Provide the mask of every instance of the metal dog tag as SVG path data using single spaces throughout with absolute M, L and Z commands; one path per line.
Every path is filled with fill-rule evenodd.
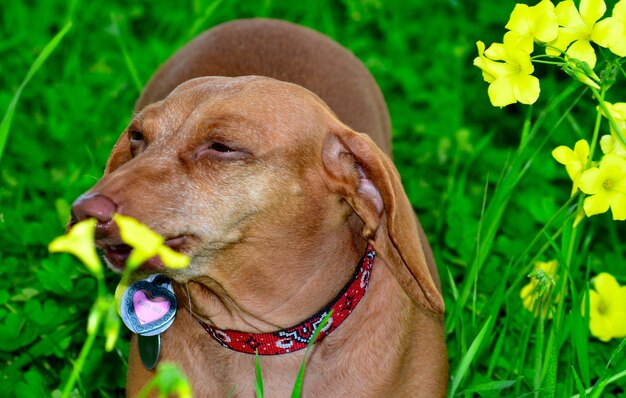
M 174 320 L 177 308 L 177 304 L 170 279 L 160 274 L 154 274 L 147 278 L 134 283 L 125 291 L 122 297 L 120 312 L 123 321 L 128 328 L 135 333 L 142 336 L 153 336 L 161 333 L 171 326 Z
M 155 368 L 158 362 L 159 357 L 160 353 L 160 334 L 150 336 L 138 335 L 138 346 L 140 358 L 144 366 L 147 370 L 151 370 Z

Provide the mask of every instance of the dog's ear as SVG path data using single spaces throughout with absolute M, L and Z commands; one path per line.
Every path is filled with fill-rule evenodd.
M 363 237 L 372 243 L 379 254 L 386 262 L 392 273 L 406 292 L 415 302 L 434 313 L 440 314 L 444 313 L 444 301 L 430 273 L 418 231 L 415 215 L 402 186 L 398 172 L 389 157 L 381 151 L 367 135 L 355 132 L 339 122 L 326 135 L 323 146 L 322 158 L 329 188 L 343 197 L 363 221 Z
M 112 150 L 106 165 L 105 169 L 104 174 L 108 174 L 110 173 L 132 159 L 130 147 L 130 143 L 127 133 L 123 132 L 116 143 Z

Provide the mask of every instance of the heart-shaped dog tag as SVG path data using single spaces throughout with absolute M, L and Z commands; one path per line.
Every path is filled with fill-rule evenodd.
M 173 323 L 177 307 L 176 299 L 169 279 L 159 274 L 155 274 L 147 278 L 134 283 L 125 291 L 122 298 L 120 311 L 122 319 L 127 327 L 132 331 L 140 335 L 147 336 L 153 336 L 163 332 Z
M 148 291 L 144 289 L 136 291 L 133 295 L 133 307 L 138 320 L 141 325 L 153 322 L 164 317 L 169 310 L 170 306 L 170 302 L 166 297 L 160 296 L 155 297 Z

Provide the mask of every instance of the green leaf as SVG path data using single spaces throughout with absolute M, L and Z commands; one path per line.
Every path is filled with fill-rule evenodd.
M 59 314 L 59 307 L 55 301 L 49 299 L 42 303 L 36 300 L 31 300 L 25 303 L 24 310 L 29 320 L 38 325 L 43 326 L 55 326 L 63 323 L 66 318 L 66 314 Z
M 69 276 L 77 275 L 78 271 L 79 263 L 68 254 L 57 255 L 53 258 L 46 258 L 41 261 L 41 265 L 37 269 L 36 274 L 39 281 L 43 287 L 47 290 L 63 296 L 72 294 L 73 290 L 73 279 Z
M 7 303 L 10 297 L 9 292 L 5 290 L 0 290 L 0 305 Z
M 27 288 L 23 288 L 19 294 L 14 295 L 11 299 L 13 301 L 28 301 L 39 294 L 40 293 L 37 289 L 28 287 Z
M 31 327 L 27 327 L 25 316 L 21 313 L 10 313 L 4 318 L 0 324 L 0 351 L 6 351 L 10 352 L 15 351 L 33 342 L 37 337 L 37 330 Z
M 24 380 L 19 382 L 15 384 L 15 390 L 19 392 L 20 397 L 30 398 L 30 397 L 34 398 L 46 396 L 46 392 L 44 382 L 44 378 L 41 373 L 34 368 L 32 368 L 24 374 Z

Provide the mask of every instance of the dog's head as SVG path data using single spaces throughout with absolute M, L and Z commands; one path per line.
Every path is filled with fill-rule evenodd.
M 191 266 L 181 270 L 165 270 L 158 259 L 151 259 L 141 270 L 145 272 L 164 272 L 181 283 L 210 276 L 225 290 L 244 283 L 272 288 L 280 295 L 280 286 L 270 287 L 278 274 L 287 280 L 310 271 L 311 263 L 305 263 L 298 269 L 281 267 L 280 257 L 324 251 L 324 245 L 352 244 L 357 238 L 371 242 L 409 296 L 436 314 L 443 312 L 443 302 L 428 270 L 412 210 L 393 164 L 367 136 L 355 132 L 340 122 L 319 98 L 300 86 L 261 77 L 222 78 L 205 76 L 180 85 L 164 100 L 148 106 L 135 115 L 113 150 L 102 179 L 74 203 L 72 223 L 90 217 L 98 217 L 97 242 L 112 268 L 121 269 L 129 254 L 128 248 L 123 245 L 111 217 L 115 212 L 136 218 L 166 238 L 166 244 L 192 257 Z

